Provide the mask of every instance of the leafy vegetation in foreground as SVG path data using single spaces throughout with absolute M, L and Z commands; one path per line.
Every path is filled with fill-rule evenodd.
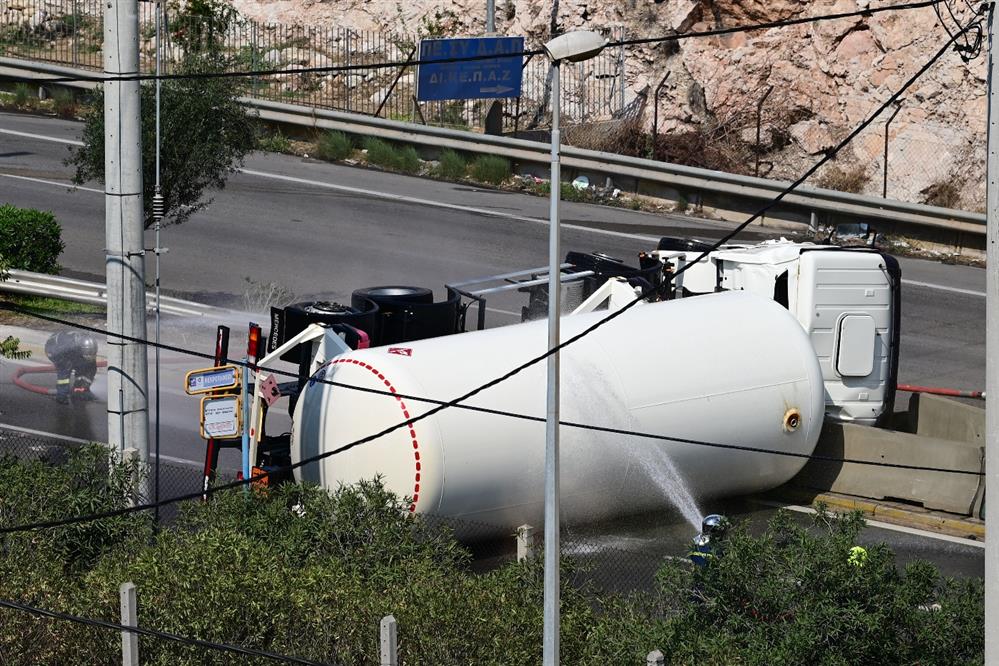
M 542 577 L 539 563 L 508 564 L 483 575 L 470 572 L 470 554 L 445 531 L 406 514 L 406 503 L 371 481 L 329 493 L 315 487 L 291 485 L 264 491 L 221 493 L 211 503 L 187 505 L 174 525 L 154 535 L 145 518 L 133 515 L 8 537 L 0 554 L 1 596 L 50 609 L 117 621 L 119 584 L 125 580 L 137 584 L 140 625 L 176 633 L 341 664 L 377 664 L 379 618 L 392 612 L 399 621 L 401 658 L 405 664 L 529 664 L 541 661 Z M 636 664 L 657 647 L 675 664 L 980 664 L 983 646 L 983 582 L 943 580 L 929 564 L 914 564 L 899 573 L 886 546 L 870 547 L 863 567 L 850 562 L 849 553 L 863 524 L 859 517 L 836 518 L 821 511 L 809 529 L 781 513 L 760 538 L 736 527 L 722 543 L 723 553 L 703 569 L 692 569 L 685 560 L 666 560 L 653 590 L 624 598 L 563 586 L 562 658 L 572 664 Z M 101 448 L 84 448 L 61 465 L 0 459 L 0 524 L 8 525 L 123 506 L 131 493 L 132 470 L 108 462 Z M 121 639 L 114 633 L 0 609 L 0 652 L 14 664 L 116 663 Z M 233 663 L 234 657 L 142 637 L 143 662 L 151 664 Z
M 17 269 L 53 274 L 60 272 L 58 258 L 65 246 L 61 238 L 61 226 L 51 212 L 19 207 L 3 203 L 0 207 L 0 255 L 5 269 Z

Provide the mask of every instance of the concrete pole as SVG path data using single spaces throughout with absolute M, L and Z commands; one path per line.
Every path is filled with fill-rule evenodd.
M 560 547 L 559 518 L 559 448 L 560 376 L 559 353 L 555 352 L 547 357 L 547 381 L 544 516 L 544 603 L 543 666 L 555 666 L 559 663 L 560 613 L 559 563 Z M 548 293 L 548 349 L 556 348 L 560 341 L 560 313 L 561 305 L 559 204 L 560 196 L 560 61 L 554 61 L 552 65 L 552 118 L 550 184 L 549 272 Z
M 138 81 L 110 82 L 104 84 L 105 116 L 106 270 L 107 288 L 107 330 L 140 339 L 146 339 L 145 305 L 140 99 Z M 108 336 L 108 445 L 120 454 L 126 447 L 137 448 L 141 462 L 148 462 L 147 365 L 145 345 Z M 138 0 L 110 0 L 105 5 L 104 36 L 104 72 L 109 77 L 139 74 Z
M 380 666 L 398 666 L 399 662 L 398 657 L 398 627 L 397 622 L 393 615 L 388 615 L 383 617 L 380 623 Z
M 138 626 L 137 617 L 137 608 L 136 589 L 134 584 L 130 582 L 120 584 L 120 624 L 133 627 Z M 122 630 L 121 634 L 122 650 L 122 666 L 139 666 L 138 641 L 138 633 Z
M 989 91 L 987 145 L 987 215 L 986 394 L 989 398 L 986 403 L 986 454 L 985 501 L 986 517 L 985 585 L 985 664 L 999 664 L 999 97 L 995 88 L 999 75 L 999 61 L 995 53 L 994 5 L 991 5 L 988 20 L 988 85 Z

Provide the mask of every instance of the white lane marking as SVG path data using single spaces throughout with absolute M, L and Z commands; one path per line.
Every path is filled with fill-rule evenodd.
M 0 429 L 9 430 L 35 436 L 59 440 L 71 443 L 82 444 L 90 444 L 94 440 L 90 440 L 67 436 L 61 434 L 31 429 L 3 423 L 0 423 Z M 202 462 L 198 460 L 181 458 L 167 455 L 159 455 L 160 461 L 189 466 L 200 467 Z
M 962 545 L 985 549 L 985 543 L 965 538 L 923 530 L 874 520 L 865 519 L 866 525 L 870 527 L 914 535 L 925 538 L 930 538 Z M 764 500 L 754 499 L 753 502 L 768 506 L 787 509 L 796 512 L 814 515 L 817 511 L 813 508 L 797 505 L 786 505 L 781 503 Z
M 487 307 L 486 310 L 492 312 L 500 314 L 512 316 L 516 317 L 520 317 L 522 313 L 515 312 L 496 308 L 491 307 Z
M 379 198 L 497 217 L 547 226 L 548 220 L 498 211 L 442 202 L 335 184 L 325 182 L 246 169 L 239 169 L 241 173 L 253 176 L 279 180 Z M 580 225 L 562 224 L 562 228 L 610 236 L 641 240 L 647 242 L 658 243 L 659 238 L 645 235 L 592 228 Z M 985 292 L 963 289 L 919 281 L 903 279 L 902 284 L 981 297 L 986 297 Z M 1 133 L 72 145 L 84 145 L 80 141 L 56 138 L 38 134 L 0 129 Z M 64 186 L 62 183 L 6 174 L 0 174 L 7 177 L 42 183 Z M 104 192 L 79 186 L 77 189 L 105 194 Z
M 307 185 L 390 200 L 497 217 L 548 226 L 547 220 L 487 209 L 448 203 L 367 189 L 333 184 L 325 182 L 246 169 L 238 169 L 242 173 L 253 176 Z M 563 224 L 562 228 L 610 236 L 654 242 L 659 242 L 657 237 L 591 228 L 579 225 Z M 53 142 L 81 146 L 83 142 L 12 130 L 0 129 L 0 133 Z M 26 177 L 19 177 L 25 180 L 34 180 Z M 36 179 L 35 182 L 45 182 Z
M 912 280 L 902 279 L 902 284 L 956 293 L 986 298 L 986 292 L 959 288 Z
M 57 143 L 80 146 L 84 145 L 83 141 L 65 139 L 38 134 L 17 131 L 5 129 L 0 129 L 0 133 L 5 134 L 22 137 Z
M 10 430 L 21 433 L 65 441 L 73 443 L 88 444 L 93 440 L 82 439 L 49 432 L 41 431 L 8 424 L 0 423 L 0 429 Z
M 11 174 L 0 173 L 0 177 L 4 177 L 19 180 L 57 186 L 69 190 L 80 190 L 104 195 L 106 193 L 102 190 L 74 185 L 71 183 L 64 183 L 49 180 Z
M 344 192 L 369 196 L 388 200 L 477 214 L 548 226 L 548 220 L 488 209 L 479 208 L 457 204 L 452 204 L 421 198 L 389 193 L 301 178 L 240 168 L 240 172 L 247 175 L 301 184 Z M 603 235 L 633 239 L 657 243 L 659 239 L 651 236 L 606 230 L 571 224 L 562 224 L 561 228 Z

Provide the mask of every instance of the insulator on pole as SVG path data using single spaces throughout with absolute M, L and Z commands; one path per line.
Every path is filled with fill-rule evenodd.
M 158 192 L 154 194 L 152 207 L 154 220 L 160 221 L 164 216 L 164 197 Z

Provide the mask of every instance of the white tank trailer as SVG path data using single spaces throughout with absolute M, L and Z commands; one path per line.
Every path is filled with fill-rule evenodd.
M 640 304 L 562 351 L 562 420 L 709 442 L 810 454 L 816 446 L 825 413 L 823 375 L 810 337 L 791 313 L 773 300 L 740 292 L 728 292 L 662 302 Z M 300 469 L 300 477 L 331 488 L 380 475 L 390 490 L 412 499 L 411 511 L 478 521 L 509 530 L 525 523 L 542 525 L 545 423 L 450 408 L 366 444 Z M 563 517 L 570 522 L 587 521 L 672 507 L 665 487 L 682 482 L 698 500 L 767 490 L 788 481 L 802 468 L 805 459 L 721 449 L 561 426 L 561 492 Z M 339 383 L 448 401 L 542 353 L 546 346 L 546 321 L 537 321 L 493 329 L 353 351 L 330 360 L 316 376 Z M 302 391 L 294 412 L 291 452 L 294 461 L 326 452 L 432 409 L 432 404 L 311 382 Z M 542 361 L 467 401 L 469 405 L 544 417 L 546 364 Z M 565 340 L 608 315 L 606 310 L 563 317 L 561 334 Z

